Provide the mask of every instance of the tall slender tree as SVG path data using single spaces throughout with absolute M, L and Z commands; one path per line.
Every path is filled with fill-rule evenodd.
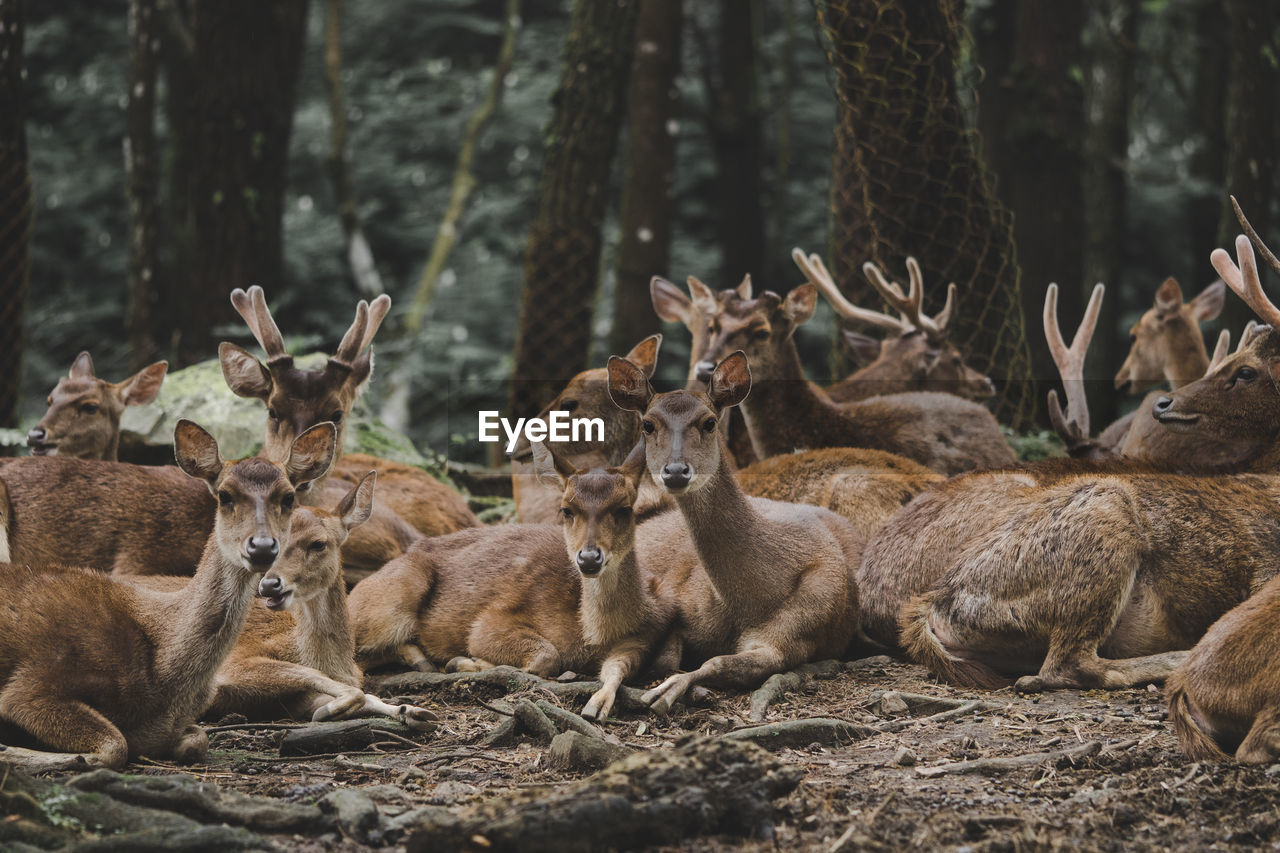
M 1212 274 L 1207 264 L 1210 253 L 1218 246 L 1219 226 L 1223 210 L 1226 154 L 1226 132 L 1225 109 L 1229 52 L 1227 46 L 1227 19 L 1219 0 L 1197 0 L 1194 9 L 1194 31 L 1191 35 L 1194 51 L 1190 131 L 1193 148 L 1189 163 L 1191 190 L 1188 205 L 1188 232 L 1186 243 L 1189 255 L 1180 262 L 1193 273 L 1193 280 Z
M 156 352 L 153 323 L 153 305 L 157 283 L 157 175 L 158 171 L 155 114 L 159 46 L 162 29 L 157 0 L 131 0 L 129 10 L 130 55 L 127 99 L 125 113 L 124 160 L 129 221 L 129 295 L 126 322 L 132 368 L 137 370 L 154 360 Z
M 32 189 L 26 140 L 23 72 L 24 62 L 24 0 L 0 0 L 0 426 L 15 426 L 20 387 L 23 327 L 22 320 L 30 269 L 30 245 L 33 216 Z
M 623 118 L 634 43 L 635 18 L 639 0 L 576 0 L 565 42 L 558 89 L 553 96 L 553 114 L 547 130 L 536 212 L 525 252 L 523 297 L 515 354 L 510 410 L 516 417 L 534 414 L 550 397 L 556 385 L 586 367 L 592 335 L 592 320 L 600 267 L 603 223 L 608 196 L 610 171 Z

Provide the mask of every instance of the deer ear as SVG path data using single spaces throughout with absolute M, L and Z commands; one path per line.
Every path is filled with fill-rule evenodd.
M 224 378 L 229 388 L 238 396 L 248 398 L 256 398 L 266 402 L 273 387 L 273 382 L 268 369 L 254 356 L 246 350 L 230 342 L 224 342 L 219 345 L 219 360 Z
M 739 298 L 745 301 L 751 299 L 753 290 L 751 277 L 749 273 L 744 275 L 743 279 L 736 289 L 737 294 Z
M 1222 280 L 1217 280 L 1200 292 L 1191 302 L 1192 316 L 1198 325 L 1216 319 L 1220 314 L 1224 306 L 1226 285 Z
M 696 311 L 691 300 L 672 283 L 658 276 L 654 276 L 650 283 L 651 300 L 656 314 L 663 320 L 670 322 L 680 322 L 691 328 L 696 320 Z
M 706 315 L 714 315 L 719 307 L 713 290 L 694 276 L 689 276 L 687 281 L 692 301 L 699 311 Z
M 788 292 L 781 305 L 782 314 L 794 325 L 798 326 L 808 321 L 812 316 L 816 308 L 817 296 L 817 290 L 812 284 L 806 283 L 794 288 Z
M 611 356 L 607 365 L 609 394 L 614 403 L 621 408 L 642 413 L 646 410 L 653 395 L 653 391 L 643 370 L 625 359 L 615 356 Z
M 375 488 L 377 474 L 376 470 L 371 470 L 342 498 L 335 510 L 335 514 L 340 518 L 344 527 L 347 532 L 369 520 L 372 514 Z
M 858 361 L 863 364 L 870 364 L 880 357 L 882 343 L 879 339 L 849 330 L 842 330 L 842 337 Z
M 94 370 L 91 356 L 88 351 L 81 351 L 71 366 L 69 373 L 69 377 L 73 379 L 89 379 L 94 378 Z
M 728 356 L 718 364 L 712 374 L 708 389 L 708 396 L 717 409 L 722 411 L 739 403 L 746 398 L 751 386 L 751 377 L 747 359 L 743 351 L 739 350 Z
M 1182 293 L 1178 283 L 1174 278 L 1168 277 L 1157 290 L 1154 302 L 1154 306 L 1159 313 L 1166 314 L 1178 311 L 1183 303 Z
M 288 458 L 284 464 L 285 471 L 290 481 L 295 487 L 322 477 L 329 469 L 335 457 L 337 432 L 336 426 L 332 422 L 326 421 L 315 425 L 305 431 L 294 440 Z
M 355 386 L 357 395 L 362 393 L 372 375 L 374 364 L 374 353 L 371 349 L 356 359 L 352 366 L 349 381 Z
M 655 334 L 646 338 L 628 352 L 625 359 L 640 368 L 647 378 L 651 378 L 655 371 L 657 358 L 662 338 L 662 334 Z
M 223 464 L 216 441 L 212 435 L 193 421 L 183 418 L 176 423 L 174 434 L 175 460 L 177 464 L 185 473 L 194 478 L 203 480 L 212 487 L 222 472 Z
M 167 362 L 163 361 L 148 366 L 117 386 L 121 391 L 121 397 L 126 405 L 145 405 L 153 402 L 160 390 L 167 371 Z
M 646 442 L 642 438 L 633 448 L 626 459 L 619 468 L 620 473 L 633 485 L 637 485 L 646 470 Z
M 574 467 L 557 455 L 543 441 L 531 441 L 530 445 L 533 457 L 533 466 L 535 477 L 540 484 L 548 487 L 562 490 L 566 487 L 569 477 L 576 473 Z

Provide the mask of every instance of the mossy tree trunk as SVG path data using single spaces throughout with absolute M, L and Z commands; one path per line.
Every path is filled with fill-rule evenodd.
M 130 52 L 129 83 L 125 113 L 124 159 L 129 220 L 129 295 L 126 322 L 132 369 L 139 370 L 154 359 L 156 352 L 153 323 L 153 304 L 157 281 L 157 151 L 155 125 L 155 105 L 159 43 L 162 30 L 157 0 L 131 0 L 129 11 Z
M 30 272 L 30 245 L 33 215 L 32 191 L 26 139 L 23 72 L 24 56 L 24 0 L 0 0 L 0 426 L 16 426 L 21 374 L 23 311 Z
M 637 0 L 576 0 L 565 42 L 559 85 L 552 99 L 553 113 L 547 131 L 536 213 L 525 252 L 523 294 L 511 394 L 511 416 L 534 415 L 567 379 L 587 366 L 601 254 L 602 229 L 609 192 L 609 179 L 624 111 L 632 57 Z

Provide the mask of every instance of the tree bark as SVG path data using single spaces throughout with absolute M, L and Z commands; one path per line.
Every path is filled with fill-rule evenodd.
M 676 81 L 680 64 L 680 37 L 683 20 L 682 0 L 647 0 L 640 5 L 636 23 L 636 45 L 628 107 L 628 140 L 621 208 L 621 237 L 618 251 L 616 297 L 609 351 L 623 354 L 658 325 L 650 305 L 649 280 L 654 274 L 670 277 L 669 260 L 673 206 L 671 191 L 675 165 L 675 135 L 672 127 L 678 95 Z
M 16 426 L 21 377 L 23 314 L 30 273 L 30 247 L 33 217 L 33 200 L 26 139 L 23 72 L 24 60 L 24 0 L 0 0 L 0 378 L 0 426 Z
M 139 370 L 155 359 L 157 349 L 154 338 L 153 302 L 157 284 L 157 155 L 155 115 L 158 54 L 162 25 L 156 0 L 131 0 L 129 11 L 130 52 L 129 83 L 125 113 L 124 161 L 129 219 L 128 312 L 126 322 L 132 370 Z
M 610 173 L 624 110 L 634 39 L 637 0 L 576 0 L 564 49 L 559 86 L 552 99 L 553 114 L 547 129 L 537 208 L 525 254 L 521 317 L 516 346 L 510 409 L 513 417 L 533 416 L 567 379 L 586 367 L 592 335 L 592 318 L 600 267 L 601 233 L 608 195 Z
M 173 171 L 170 175 L 175 251 L 172 281 L 172 305 L 180 338 L 177 356 L 182 364 L 210 356 L 216 342 L 214 326 L 237 319 L 227 297 L 229 289 L 257 284 L 278 291 L 283 273 L 282 220 L 289 143 L 305 29 L 308 0 L 192 0 L 184 23 L 191 49 L 177 52 L 168 107 L 175 150 Z
M 1211 251 L 1219 245 L 1219 223 L 1225 203 L 1226 123 L 1225 113 L 1228 57 L 1226 17 L 1218 0 L 1200 0 L 1195 9 L 1195 31 L 1192 35 L 1195 51 L 1190 130 L 1194 147 L 1189 163 L 1192 190 L 1189 200 L 1187 245 L 1190 255 L 1181 261 L 1193 277 L 1186 283 L 1192 287 L 1203 278 L 1207 282 L 1213 274 L 1207 263 Z M 1233 336 L 1240 332 L 1237 327 L 1232 329 Z

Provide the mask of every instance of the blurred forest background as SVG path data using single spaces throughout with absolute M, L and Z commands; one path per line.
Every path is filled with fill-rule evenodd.
M 1055 373 L 1043 350 L 1038 313 L 1048 281 L 1063 285 L 1063 324 L 1075 324 L 1093 281 L 1110 286 L 1090 360 L 1096 423 L 1123 405 L 1108 390 L 1132 324 L 1166 275 L 1178 277 L 1188 298 L 1214 278 L 1207 255 L 1237 232 L 1225 195 L 1234 192 L 1264 239 L 1275 234 L 1278 23 L 1276 4 L 1251 0 L 614 0 L 157 0 L 0 0 L 0 372 L 0 421 L 26 427 L 42 412 L 44 396 L 82 348 L 91 350 L 100 376 L 116 379 L 159 357 L 176 368 L 215 356 L 217 341 L 248 339 L 226 296 L 232 287 L 261 284 L 293 352 L 335 347 L 358 298 L 386 290 L 395 303 L 376 345 L 379 363 L 368 393 L 376 410 L 420 443 L 469 461 L 483 461 L 473 437 L 479 407 L 529 415 L 549 398 L 548 388 L 660 327 L 648 303 L 648 277 L 695 275 L 719 289 L 751 274 L 757 288 L 784 291 L 802 280 L 788 256 L 793 245 L 824 255 L 844 291 L 870 305 L 859 265 L 875 259 L 900 276 L 905 254 L 920 257 L 932 310 L 952 279 L 961 284 L 961 342 L 1002 387 L 998 415 L 1026 428 Z M 811 378 L 826 378 L 849 368 L 827 307 L 798 336 Z M 680 382 L 687 364 L 687 333 L 667 328 L 662 378 Z M 1223 322 L 1237 334 L 1247 313 L 1232 301 Z

